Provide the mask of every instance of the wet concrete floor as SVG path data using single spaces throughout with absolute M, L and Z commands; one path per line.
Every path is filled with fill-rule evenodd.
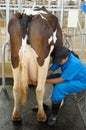
M 12 86 L 7 84 L 5 92 L 3 89 L 2 92 L 0 94 L 0 130 L 86 130 L 84 123 L 81 117 L 80 112 L 78 108 L 77 103 L 73 95 L 68 96 L 65 100 L 63 104 L 58 113 L 58 118 L 56 126 L 52 128 L 47 125 L 47 121 L 46 123 L 41 123 L 37 121 L 36 116 L 37 113 L 32 111 L 32 105 L 33 107 L 36 103 L 35 92 L 35 88 L 34 86 L 30 86 L 29 88 L 28 99 L 26 107 L 23 111 L 21 106 L 21 108 L 22 122 L 16 123 L 18 122 L 14 123 L 12 122 L 11 117 L 13 106 L 13 101 Z M 51 86 L 47 86 L 46 89 L 47 92 L 45 94 L 46 99 L 47 97 L 51 92 L 51 91 L 49 92 Z M 46 111 L 46 114 L 48 114 L 48 111 Z

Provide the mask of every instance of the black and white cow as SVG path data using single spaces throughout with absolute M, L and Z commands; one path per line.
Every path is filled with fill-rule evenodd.
M 26 104 L 26 97 L 28 90 L 28 85 L 30 80 L 35 81 L 37 81 L 36 94 L 36 95 L 38 106 L 37 120 L 40 121 L 45 122 L 47 118 L 43 108 L 43 100 L 45 88 L 45 83 L 47 75 L 48 68 L 50 61 L 50 57 L 52 52 L 54 48 L 60 45 L 63 45 L 62 40 L 62 31 L 59 24 L 58 19 L 56 16 L 47 11 L 45 7 L 40 8 L 35 10 L 26 9 L 23 14 L 19 13 L 17 13 L 10 19 L 8 27 L 8 31 L 10 36 L 11 58 L 12 69 L 13 73 L 14 84 L 13 89 L 14 103 L 14 107 L 12 115 L 12 120 L 15 121 L 19 121 L 21 118 L 21 116 L 19 108 L 19 102 L 21 99 L 23 106 Z

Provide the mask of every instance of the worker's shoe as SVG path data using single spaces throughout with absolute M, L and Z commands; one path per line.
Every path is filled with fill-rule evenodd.
M 50 116 L 48 117 L 48 121 L 47 122 L 49 126 L 55 126 L 56 125 L 57 117 L 57 116 L 59 109 L 61 103 L 59 102 L 52 102 L 52 107 Z
M 34 111 L 38 111 L 38 105 L 36 105 L 32 107 L 33 112 Z M 48 110 L 50 108 L 45 104 L 43 103 L 44 110 Z

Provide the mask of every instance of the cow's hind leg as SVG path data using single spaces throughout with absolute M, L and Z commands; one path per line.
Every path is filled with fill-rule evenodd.
M 21 117 L 19 109 L 19 103 L 21 95 L 20 87 L 21 81 L 21 73 L 19 65 L 17 68 L 13 69 L 13 71 L 14 83 L 13 90 L 14 102 L 14 106 L 12 116 L 12 120 L 15 121 L 20 121 L 21 119 Z
M 26 105 L 27 98 L 28 86 L 28 71 L 27 67 L 28 69 L 27 64 L 26 66 L 23 62 L 22 66 L 22 70 L 21 79 L 21 99 L 23 107 L 27 106 Z
M 50 58 L 48 56 L 48 59 L 47 57 L 43 66 L 39 66 L 38 69 L 38 84 L 36 90 L 36 96 L 38 104 L 38 108 L 37 119 L 39 121 L 45 122 L 47 119 L 47 117 L 44 111 L 43 105 L 43 101 L 45 88 L 45 83 L 47 75 L 48 67 Z

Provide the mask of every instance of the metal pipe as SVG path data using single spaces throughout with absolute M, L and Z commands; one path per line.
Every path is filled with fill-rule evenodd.
M 8 43 L 5 43 L 2 47 L 2 89 L 5 89 L 5 48 L 7 47 Z
M 6 42 L 7 42 L 9 38 L 8 29 L 7 31 L 8 27 L 9 17 L 9 0 L 6 0 Z
M 83 33 L 81 26 L 79 19 L 78 20 L 78 25 L 80 32 L 81 36 Z
M 0 60 L 1 58 L 2 53 L 1 55 L 2 46 L 2 38 L 1 27 L 0 30 Z
M 75 40 L 76 28 L 73 28 L 73 40 L 72 45 L 74 51 L 75 49 Z
M 85 20 L 84 30 L 85 35 L 86 33 L 86 11 L 85 13 L 85 17 L 84 22 Z
M 18 0 L 18 9 L 20 13 L 22 9 L 22 0 Z
M 64 8 L 64 0 L 62 0 L 61 3 L 61 14 L 60 25 L 62 29 L 63 24 L 63 20 Z
M 50 9 L 50 7 L 51 2 L 52 1 L 48 0 L 48 5 Z
M 83 49 L 84 51 L 85 41 L 85 35 L 83 33 L 82 36 L 81 49 L 80 57 L 82 60 L 84 52 Z

